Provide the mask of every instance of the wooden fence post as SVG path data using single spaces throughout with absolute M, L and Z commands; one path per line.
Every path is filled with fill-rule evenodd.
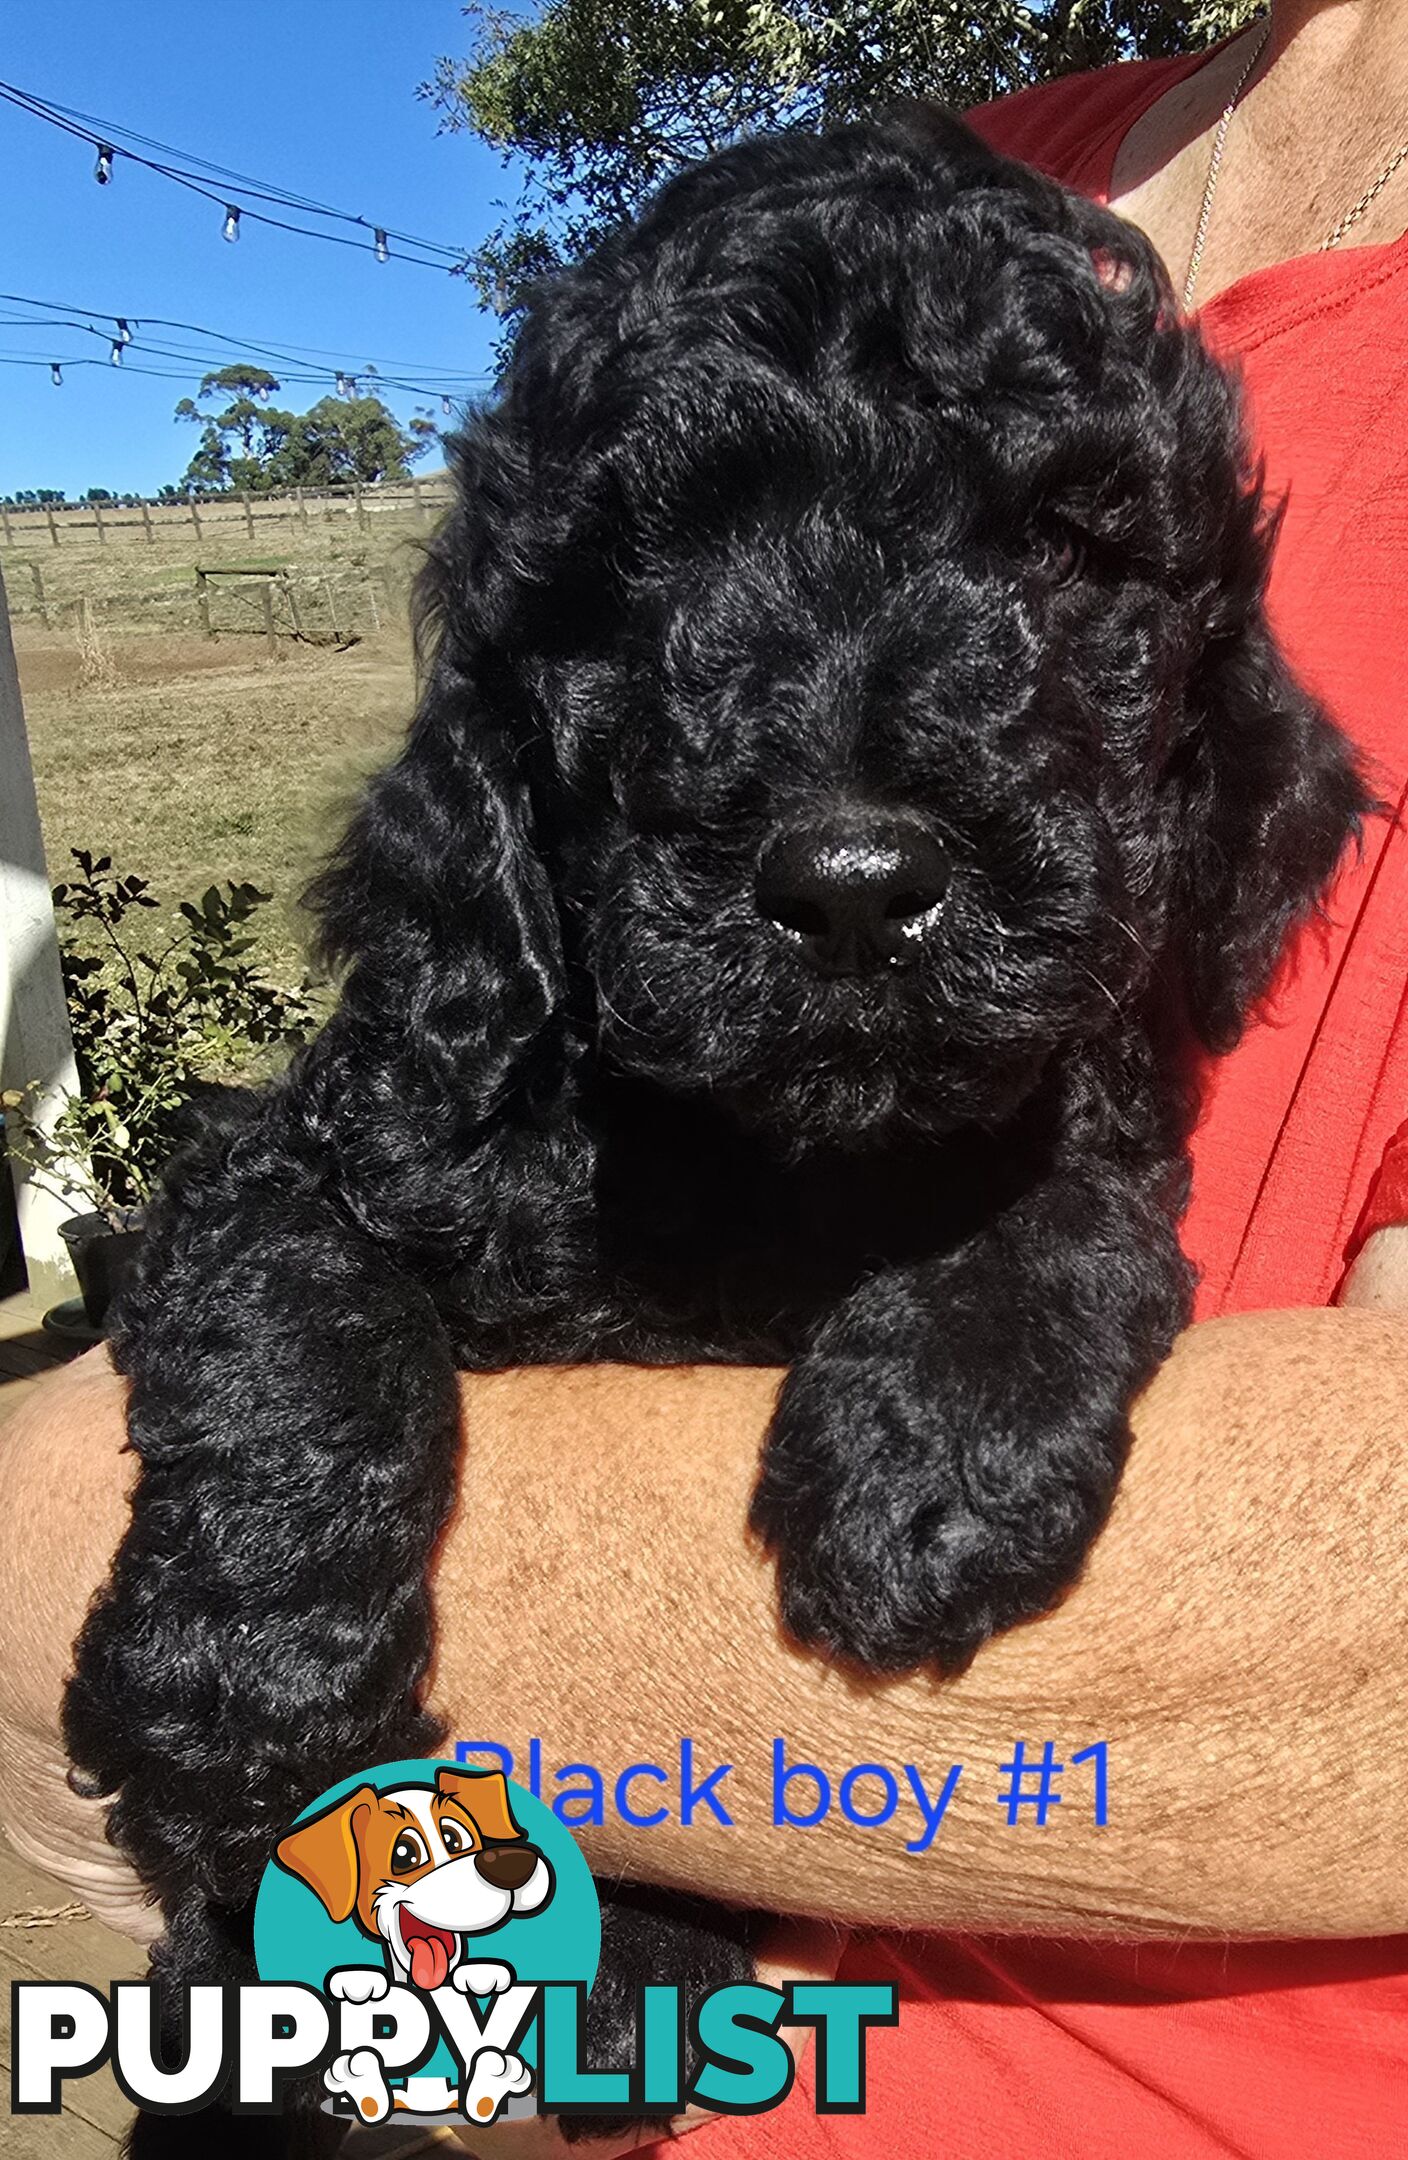
M 3 530 L 5 542 L 9 544 L 13 537 L 11 527 L 8 507 L 0 502 L 0 518 L 3 522 Z
M 428 514 L 422 495 L 419 477 L 413 474 L 411 478 L 411 487 L 419 519 L 423 523 L 429 522 Z
M 202 529 L 196 497 L 189 497 L 191 516 L 195 534 L 198 541 L 202 538 Z
M 284 585 L 289 607 L 290 618 L 295 636 L 301 640 L 303 636 L 303 628 L 296 590 L 292 580 L 284 572 Z
M 103 519 L 101 503 L 95 498 L 93 502 L 98 538 L 100 544 L 106 545 L 107 535 Z
M 308 507 L 303 488 L 301 486 L 296 489 L 296 498 L 303 526 L 305 530 L 309 527 L 310 521 Z
M 52 543 L 56 548 L 60 545 L 59 536 L 52 503 L 46 503 L 45 507 L 50 535 Z
M 197 595 L 197 608 L 201 625 L 206 637 L 213 639 L 215 634 L 211 624 L 209 585 L 207 574 L 198 567 L 195 572 Z
M 149 505 L 144 498 L 141 505 L 145 532 L 145 536 L 148 544 L 155 544 L 155 534 Z
M 252 541 L 255 536 L 255 529 L 252 508 L 248 491 L 241 491 L 241 496 L 248 535 Z
M 354 482 L 355 514 L 360 529 L 365 533 L 369 528 L 369 522 L 360 482 Z
M 38 611 L 44 629 L 52 627 L 47 597 L 38 563 L 31 563 L 29 567 Z
M 266 637 L 271 657 L 276 661 L 283 658 L 284 654 L 277 637 L 273 599 L 272 579 L 265 579 L 262 589 L 262 607 Z

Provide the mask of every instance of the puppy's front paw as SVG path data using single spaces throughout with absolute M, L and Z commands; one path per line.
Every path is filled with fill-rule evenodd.
M 878 1670 L 962 1669 L 990 1634 L 1044 1611 L 1073 1578 L 1105 1511 L 1112 1482 L 1108 1449 L 1076 1439 L 1053 1407 L 1004 1401 L 1000 1385 L 986 1390 L 958 1371 L 956 1360 L 856 1361 L 812 1355 L 793 1368 L 779 1401 L 753 1506 L 752 1522 L 778 1557 L 782 1619 L 799 1642 Z
M 501 1963 L 484 1961 L 465 1963 L 458 1966 L 452 1977 L 452 1985 L 461 1993 L 478 1997 L 486 1997 L 503 1992 L 514 1984 L 514 1974 L 509 1967 Z
M 359 2004 L 382 2000 L 388 1995 L 390 1983 L 385 1970 L 374 1968 L 343 1968 L 329 1974 L 327 1984 L 329 1993 L 337 1999 Z

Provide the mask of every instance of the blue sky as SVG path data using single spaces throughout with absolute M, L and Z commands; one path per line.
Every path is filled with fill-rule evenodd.
M 23 89 L 408 233 L 470 246 L 494 225 L 513 184 L 497 157 L 465 135 L 437 136 L 435 111 L 414 95 L 440 54 L 466 51 L 468 26 L 453 0 L 247 0 L 237 9 L 207 9 L 174 0 L 57 0 L 8 10 L 0 76 Z M 176 318 L 270 346 L 328 347 L 359 366 L 381 357 L 471 376 L 488 370 L 493 333 L 464 280 L 246 224 L 237 245 L 222 242 L 220 208 L 120 159 L 111 186 L 95 184 L 91 149 L 6 104 L 0 104 L 0 290 L 110 316 Z M 69 370 L 57 389 L 44 368 L 0 366 L 0 495 L 48 485 L 78 496 L 90 486 L 148 492 L 180 478 L 197 433 L 170 417 L 179 397 L 194 392 L 200 369 L 183 381 L 150 379 L 106 365 Z M 42 360 L 105 350 L 82 333 L 0 326 L 0 354 L 29 353 Z M 296 409 L 317 400 L 319 387 L 290 387 L 278 401 Z M 396 395 L 387 400 L 406 418 L 418 400 Z M 141 330 L 127 360 L 141 363 Z

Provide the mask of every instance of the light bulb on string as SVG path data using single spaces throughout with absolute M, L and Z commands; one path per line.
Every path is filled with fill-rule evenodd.
M 96 182 L 104 186 L 112 181 L 115 152 L 111 146 L 100 142 L 97 146 L 97 155 L 93 175 Z
M 57 363 L 51 363 L 51 381 L 54 386 L 62 386 L 63 382 L 62 367 Z
M 236 243 L 240 236 L 240 208 L 226 204 L 221 236 L 228 243 Z
M 384 264 L 389 260 L 389 253 L 388 236 L 384 229 L 376 228 L 374 235 L 374 250 L 377 262 Z
M 110 350 L 110 361 L 113 366 L 122 366 L 123 342 L 115 338 L 111 343 Z
M 124 346 L 132 342 L 132 332 L 126 318 L 116 318 L 117 342 Z
M 453 408 L 451 398 L 447 395 L 443 395 L 441 401 L 441 410 L 444 415 L 448 415 L 452 414 Z

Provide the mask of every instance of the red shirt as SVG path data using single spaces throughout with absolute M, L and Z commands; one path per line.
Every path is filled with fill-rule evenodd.
M 899 1982 L 899 2026 L 870 2035 L 867 2112 L 815 2117 L 810 2066 L 781 2110 L 704 2127 L 683 2148 L 699 2160 L 863 2160 L 1361 2160 L 1408 2153 L 1408 1937 L 1353 1943 L 1130 1945 L 924 1937 L 855 1939 L 842 1976 Z M 1199 319 L 1212 345 L 1241 366 L 1271 488 L 1289 498 L 1270 596 L 1273 618 L 1291 658 L 1373 763 L 1380 797 L 1401 809 L 1408 780 L 1408 239 L 1393 245 L 1311 254 L 1249 276 L 1208 302 Z M 1185 1241 L 1201 1270 L 1200 1314 L 1330 1301 L 1395 1129 L 1408 1111 L 1408 839 L 1401 825 L 1375 820 L 1361 862 L 1339 879 L 1328 934 L 1305 936 L 1266 1019 L 1211 1073 Z M 992 145 L 1103 199 L 1117 150 L 1129 126 L 1202 59 L 1133 63 L 1031 89 L 975 116 Z M 1403 1145 L 1379 1190 L 1407 1191 Z M 942 1833 L 916 1867 L 945 1865 Z M 1110 1765 L 1110 1808 L 1118 1809 L 1118 1763 Z

